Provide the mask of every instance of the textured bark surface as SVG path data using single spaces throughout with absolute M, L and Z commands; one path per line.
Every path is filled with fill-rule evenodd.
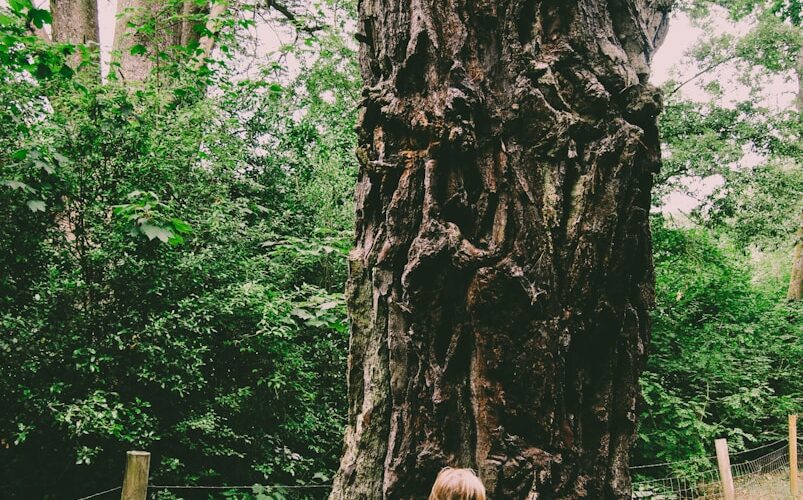
M 787 294 L 788 300 L 795 301 L 800 301 L 803 294 L 803 212 L 799 216 L 799 226 L 795 236 L 795 241 L 792 258 L 792 263 L 789 287 Z M 803 45 L 798 52 L 797 68 L 798 90 L 795 102 L 797 111 L 803 119 Z M 803 34 L 803 29 L 800 33 Z
M 166 64 L 164 60 L 172 46 L 188 46 L 199 41 L 201 33 L 193 27 L 197 24 L 204 25 L 203 14 L 209 10 L 191 0 L 175 5 L 163 0 L 117 0 L 117 16 L 113 47 L 119 67 L 115 69 L 119 78 L 128 81 L 144 81 L 160 64 Z M 131 54 L 131 48 L 137 45 L 145 47 L 145 53 Z M 142 30 L 138 28 L 147 24 L 153 29 Z
M 97 5 L 96 0 L 50 0 L 50 9 L 52 17 L 52 41 L 60 43 L 68 43 L 78 45 L 87 45 L 91 52 L 99 53 L 99 33 Z M 77 68 L 82 62 L 82 56 L 79 50 L 72 57 L 72 67 Z M 100 76 L 100 65 L 96 60 L 94 64 L 90 64 L 92 72 Z
M 661 163 L 655 117 L 660 111 L 660 94 L 647 83 L 649 58 L 665 34 L 669 3 L 646 0 L 507 0 L 361 0 L 361 66 L 366 85 L 359 124 L 356 246 L 351 255 L 347 292 L 351 321 L 348 424 L 344 452 L 330 499 L 424 499 L 439 469 L 447 465 L 475 468 L 494 499 L 629 498 L 628 455 L 635 436 L 637 382 L 649 339 L 653 284 L 648 216 L 652 178 Z

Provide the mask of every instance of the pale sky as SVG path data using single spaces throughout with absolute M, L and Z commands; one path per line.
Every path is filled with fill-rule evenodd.
M 652 82 L 658 86 L 673 77 L 678 81 L 683 81 L 700 69 L 693 65 L 683 64 L 685 54 L 703 34 L 703 30 L 694 26 L 686 14 L 676 13 L 672 17 L 666 39 L 655 55 L 652 64 Z M 100 42 L 103 53 L 107 58 L 113 42 L 116 7 L 117 0 L 98 0 L 100 35 Z M 258 48 L 251 54 L 261 58 L 284 43 L 292 42 L 292 35 L 259 22 L 254 32 L 258 40 Z M 789 107 L 794 99 L 794 87 L 792 83 L 778 80 L 767 94 L 766 105 L 773 107 Z M 718 33 L 729 32 L 734 33 L 747 31 L 749 23 L 734 24 L 728 20 L 723 10 L 714 8 L 710 26 L 706 30 Z M 684 97 L 702 102 L 710 100 L 711 96 L 707 94 L 697 85 L 689 83 L 680 90 Z M 734 77 L 733 68 L 729 68 L 725 65 L 709 75 L 698 78 L 699 82 L 707 82 L 714 78 L 731 83 Z M 748 98 L 748 91 L 744 86 L 734 85 L 726 90 L 724 102 L 734 102 Z M 36 0 L 35 4 L 46 5 L 48 0 Z M 0 0 L 4 5 L 7 0 Z
M 704 34 L 703 30 L 695 26 L 685 13 L 673 14 L 666 39 L 655 55 L 652 65 L 651 82 L 656 85 L 660 85 L 673 78 L 678 82 L 682 82 L 696 74 L 701 68 L 695 64 L 691 64 L 685 55 Z M 720 103 L 726 107 L 750 98 L 749 89 L 736 81 L 737 74 L 733 66 L 725 64 L 709 74 L 704 75 L 682 87 L 679 92 L 685 98 L 703 103 L 711 101 L 713 97 L 702 89 L 702 85 L 716 79 L 724 90 Z M 693 196 L 680 192 L 675 192 L 665 197 L 663 211 L 667 213 L 688 213 L 700 204 L 699 200 L 709 195 L 722 185 L 724 179 L 718 175 L 703 179 L 695 178 L 684 179 L 683 183 Z M 792 106 L 796 90 L 796 83 L 790 80 L 779 77 L 768 83 L 760 104 L 772 109 L 786 109 Z M 731 23 L 723 9 L 714 9 L 707 30 L 713 34 L 732 33 L 745 33 L 750 27 L 749 22 Z M 746 151 L 737 167 L 745 168 L 757 165 L 763 161 L 762 157 L 750 151 Z
M 666 39 L 655 55 L 652 64 L 652 82 L 658 86 L 674 76 L 677 81 L 682 81 L 698 71 L 697 67 L 682 62 L 686 53 L 703 34 L 703 30 L 694 26 L 686 14 L 675 13 L 672 17 Z M 100 42 L 103 54 L 107 59 L 113 40 L 117 0 L 98 0 L 100 35 Z M 292 35 L 259 23 L 254 33 L 258 39 L 258 47 L 255 53 L 258 57 L 263 57 L 284 43 L 292 42 Z M 794 87 L 792 83 L 780 81 L 773 82 L 774 88 L 767 93 L 767 105 L 778 107 L 790 106 L 794 98 Z M 722 9 L 714 8 L 710 26 L 706 29 L 715 33 L 729 32 L 734 33 L 745 32 L 750 26 L 745 22 L 735 24 L 729 21 Z M 709 96 L 697 86 L 688 83 L 681 91 L 684 97 L 704 102 L 710 100 Z M 713 78 L 730 80 L 734 75 L 731 67 L 729 75 L 727 65 L 706 77 L 701 77 L 698 81 L 705 82 Z M 732 101 L 743 100 L 749 95 L 744 87 L 735 86 L 726 92 L 726 96 Z M 33 0 L 40 7 L 48 5 L 48 0 Z M 0 0 L 0 5 L 7 5 L 7 0 Z
M 666 39 L 653 58 L 651 82 L 659 86 L 673 77 L 676 81 L 684 81 L 701 69 L 686 58 L 686 53 L 704 33 L 702 29 L 695 26 L 686 14 L 676 13 L 672 17 Z M 719 104 L 727 106 L 749 98 L 749 90 L 735 81 L 736 74 L 732 66 L 724 65 L 713 72 L 685 85 L 680 91 L 682 96 L 702 103 L 710 101 L 713 97 L 702 89 L 702 84 L 716 78 L 725 90 Z M 262 22 L 257 25 L 252 34 L 257 38 L 257 44 L 249 50 L 249 54 L 238 58 L 237 65 L 243 67 L 243 72 L 253 75 L 251 70 L 256 70 L 260 62 L 266 62 L 266 56 L 283 44 L 292 42 L 292 36 L 285 30 L 277 29 Z M 100 40 L 104 62 L 107 62 L 113 39 L 117 0 L 98 0 Z M 793 82 L 779 78 L 769 84 L 761 104 L 771 108 L 782 109 L 792 105 L 795 88 Z M 718 34 L 726 32 L 739 33 L 749 29 L 749 22 L 735 24 L 729 21 L 722 9 L 714 12 L 706 31 Z M 665 212 L 688 212 L 698 205 L 697 198 L 678 192 L 670 195 L 665 199 Z M 723 179 L 716 177 L 705 179 L 686 179 L 685 183 L 699 197 L 705 197 L 720 185 Z M 747 151 L 741 163 L 747 166 L 760 162 L 761 158 Z M 299 66 L 291 56 L 285 63 L 291 76 Z M 37 5 L 46 5 L 48 0 L 35 0 Z M 3 5 L 7 0 L 0 0 Z
M 702 33 L 703 31 L 692 26 L 687 16 L 680 14 L 675 14 L 671 18 L 666 38 L 654 57 L 651 66 L 652 71 L 651 80 L 654 84 L 659 85 L 671 77 L 671 70 Z
M 693 25 L 688 16 L 682 13 L 676 13 L 672 17 L 666 39 L 655 55 L 652 64 L 651 82 L 659 86 L 672 77 L 677 81 L 685 81 L 701 69 L 698 65 L 689 64 L 686 54 L 704 34 L 703 30 Z M 699 84 L 717 80 L 721 83 L 725 91 L 723 101 L 726 105 L 749 99 L 749 89 L 735 81 L 737 75 L 732 65 L 726 64 L 694 81 L 695 85 L 691 82 L 683 87 L 680 92 L 686 98 L 701 102 L 711 101 L 711 96 L 702 90 Z M 792 105 L 796 89 L 796 83 L 780 77 L 768 83 L 762 104 L 771 108 L 785 108 Z M 711 34 L 718 35 L 726 33 L 737 34 L 745 34 L 750 28 L 750 22 L 733 23 L 729 20 L 723 8 L 711 8 L 712 15 L 705 30 Z

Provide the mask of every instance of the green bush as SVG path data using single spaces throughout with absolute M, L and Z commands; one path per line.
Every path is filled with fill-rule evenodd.
M 351 61 L 342 69 L 344 54 L 315 62 L 296 82 L 286 88 L 255 82 L 219 83 L 215 96 L 187 95 L 185 86 L 147 84 L 135 91 L 113 82 L 92 83 L 57 74 L 41 79 L 27 77 L 26 69 L 0 64 L 0 365 L 12 368 L 0 376 L 0 484 L 20 498 L 73 498 L 119 484 L 125 450 L 142 448 L 153 452 L 152 481 L 163 484 L 305 484 L 326 481 L 338 463 L 345 409 L 345 360 L 348 337 L 342 293 L 351 229 L 351 192 L 356 169 L 352 155 L 356 71 Z M 333 88 L 333 100 L 321 100 L 318 94 Z M 307 114 L 292 120 L 294 109 Z
M 653 222 L 657 302 L 654 318 L 651 353 L 642 381 L 644 407 L 641 415 L 639 437 L 634 457 L 634 463 L 669 462 L 713 455 L 714 438 L 727 437 L 733 449 L 742 449 L 782 437 L 787 414 L 800 409 L 803 398 L 802 370 L 799 361 L 803 355 L 803 339 L 800 328 L 803 315 L 800 305 L 785 303 L 782 288 L 766 289 L 752 282 L 751 263 L 724 240 L 705 229 L 687 229 L 672 227 L 659 217 Z

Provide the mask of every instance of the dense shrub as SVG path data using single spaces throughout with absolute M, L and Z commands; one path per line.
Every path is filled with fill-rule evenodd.
M 219 82 L 213 97 L 187 96 L 186 86 L 174 85 L 175 93 L 154 81 L 134 91 L 114 83 L 100 84 L 59 76 L 36 80 L 18 68 L 2 66 L 0 77 L 0 285 L 0 397 L 0 485 L 20 498 L 69 498 L 118 485 L 125 450 L 141 448 L 153 452 L 152 477 L 155 482 L 192 484 L 313 483 L 327 480 L 339 456 L 345 401 L 345 360 L 347 336 L 342 290 L 351 225 L 355 75 L 348 51 L 314 62 L 291 86 L 267 85 L 262 81 Z M 319 98 L 330 89 L 331 99 Z
M 803 317 L 800 305 L 787 303 L 783 300 L 783 286 L 763 287 L 753 282 L 751 263 L 737 250 L 708 230 L 673 227 L 660 217 L 654 219 L 657 306 L 655 311 L 651 353 L 642 382 L 644 405 L 634 463 L 673 461 L 712 455 L 714 438 L 726 437 L 736 450 L 776 439 L 783 434 L 787 413 L 799 410 L 803 395 L 800 360 L 803 355 L 803 339 L 800 327 Z

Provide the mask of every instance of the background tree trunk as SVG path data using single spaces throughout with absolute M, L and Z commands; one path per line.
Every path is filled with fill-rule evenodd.
M 119 77 L 127 81 L 144 81 L 159 64 L 168 63 L 165 57 L 173 46 L 187 46 L 199 42 L 201 33 L 193 27 L 204 24 L 203 14 L 209 9 L 200 7 L 191 0 L 181 3 L 177 9 L 165 0 L 118 0 L 117 9 L 118 16 L 115 26 L 113 49 L 116 55 L 116 62 L 120 64 L 115 70 Z M 131 54 L 131 49 L 135 46 L 141 46 L 145 49 L 144 53 Z M 152 29 L 145 30 L 139 29 L 146 24 L 152 24 Z M 136 27 L 128 27 L 129 23 L 133 23 Z
M 97 0 L 50 0 L 50 8 L 52 19 L 52 41 L 60 43 L 68 43 L 78 45 L 86 45 L 97 59 L 99 52 L 99 34 Z M 82 55 L 79 50 L 72 57 L 72 66 L 74 70 L 82 63 Z M 90 65 L 92 71 L 99 79 L 100 75 L 99 59 Z
M 221 29 L 222 19 L 226 13 L 228 6 L 225 2 L 220 1 L 212 4 L 206 22 L 206 35 L 199 38 L 199 48 L 197 58 L 198 63 L 204 63 L 205 58 L 211 57 L 216 41 L 216 36 Z
M 639 375 L 649 339 L 653 284 L 648 218 L 652 177 L 661 164 L 656 119 L 660 109 L 660 93 L 647 83 L 649 58 L 665 34 L 669 3 L 646 0 L 508 1 L 361 0 L 361 68 L 366 84 L 359 125 L 356 247 L 351 254 L 347 292 L 351 322 L 349 366 L 349 412 L 344 454 L 330 499 L 418 499 L 426 496 L 438 470 L 445 465 L 473 467 L 478 470 L 493 499 L 630 498 L 629 452 L 635 437 Z
M 796 236 L 792 259 L 792 266 L 789 286 L 787 294 L 787 298 L 792 301 L 799 301 L 803 292 L 803 213 L 800 213 L 800 224 L 795 236 Z M 798 114 L 803 118 L 803 46 L 799 50 L 797 64 L 798 90 L 795 102 Z M 803 35 L 803 30 L 800 31 Z
M 792 267 L 789 286 L 787 294 L 787 299 L 791 301 L 799 301 L 803 292 L 803 214 L 800 214 L 801 223 L 796 233 L 796 239 L 792 259 Z

